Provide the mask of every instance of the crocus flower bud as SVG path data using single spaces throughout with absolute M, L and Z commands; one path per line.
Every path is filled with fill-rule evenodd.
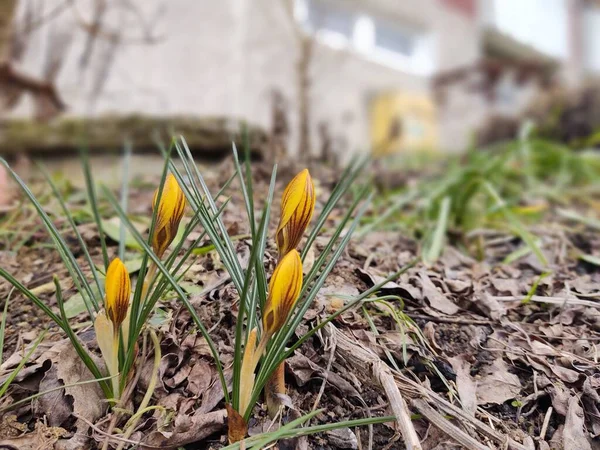
M 116 333 L 125 318 L 127 314 L 131 292 L 130 277 L 124 264 L 119 258 L 115 258 L 110 264 L 107 270 L 105 284 L 105 304 L 106 314 L 113 324 L 114 329 Z
M 295 249 L 291 249 L 280 261 L 276 267 L 269 285 L 269 294 L 264 308 L 263 321 L 264 334 L 271 336 L 281 329 L 299 296 L 303 281 L 302 264 L 299 253 Z
M 284 257 L 291 249 L 296 249 L 313 215 L 315 204 L 315 192 L 313 183 L 308 170 L 309 169 L 305 169 L 297 174 L 287 186 L 282 197 L 280 219 L 276 234 L 276 239 L 280 257 Z
M 168 247 L 176 236 L 180 222 L 184 212 L 185 206 L 185 196 L 174 176 L 170 173 L 166 178 L 160 199 L 158 198 L 159 188 L 155 193 L 153 203 L 153 208 L 158 207 L 157 218 L 152 238 L 152 246 L 156 255 L 161 258 Z

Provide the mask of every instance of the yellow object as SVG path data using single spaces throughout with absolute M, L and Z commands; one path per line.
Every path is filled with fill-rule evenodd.
M 107 368 L 109 374 L 112 378 L 111 380 L 114 399 L 118 399 L 120 394 L 119 389 L 118 346 L 119 342 L 117 333 L 118 329 L 108 317 L 105 311 L 99 312 L 94 321 L 94 327 L 96 335 L 96 339 Z
M 313 215 L 316 199 L 314 186 L 308 170 L 309 169 L 305 169 L 295 176 L 287 186 L 282 197 L 280 219 L 276 234 L 276 238 L 279 251 L 280 258 L 297 247 Z
M 176 236 L 180 222 L 184 212 L 185 206 L 185 196 L 174 176 L 170 173 L 165 181 L 160 200 L 157 202 L 159 189 L 156 190 L 153 202 L 153 208 L 156 208 L 158 203 L 157 219 L 152 238 L 152 246 L 156 255 L 161 258 L 168 247 Z
M 393 91 L 379 94 L 372 101 L 370 110 L 371 128 L 371 138 L 372 152 L 374 156 L 385 156 L 404 151 L 436 150 L 438 143 L 437 111 L 431 99 L 427 95 L 406 93 Z
M 124 264 L 119 258 L 115 258 L 110 264 L 107 270 L 105 284 L 105 304 L 106 314 L 112 322 L 114 326 L 114 333 L 118 333 L 119 327 L 125 319 L 128 311 L 131 288 L 130 278 L 127 270 Z
M 264 307 L 263 321 L 264 335 L 271 336 L 277 332 L 282 327 L 299 296 L 303 281 L 302 264 L 299 254 L 294 248 L 282 258 L 275 269 L 270 282 L 268 297 Z
M 253 328 L 250 333 L 245 347 L 241 369 L 241 379 L 239 399 L 239 409 L 243 414 L 249 405 L 254 385 L 255 377 L 254 371 L 256 367 L 257 361 L 261 355 L 256 355 L 257 328 Z

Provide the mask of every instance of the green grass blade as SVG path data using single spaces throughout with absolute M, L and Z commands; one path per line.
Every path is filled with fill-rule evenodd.
M 538 259 L 544 266 L 548 265 L 547 260 L 539 247 L 536 243 L 535 237 L 528 231 L 524 227 L 521 223 L 506 205 L 506 203 L 500 196 L 494 187 L 488 182 L 484 182 L 484 185 L 491 196 L 495 201 L 497 205 L 503 213 L 505 217 L 516 233 L 531 249 Z
M 327 263 L 323 257 L 314 263 L 312 271 L 319 272 L 319 276 L 312 283 L 309 275 L 305 281 L 293 314 L 290 314 L 281 330 L 276 334 L 271 345 L 267 348 L 267 352 L 258 374 L 251 404 L 255 403 L 270 374 L 282 360 L 286 344 L 291 338 L 312 302 L 347 245 L 362 216 L 366 210 L 372 198 L 372 194 L 368 186 L 363 189 L 353 206 L 357 206 L 364 198 L 364 203 L 357 213 L 349 228 L 335 250 L 327 249 L 322 253 L 331 254 Z M 342 222 L 335 233 L 340 234 L 345 222 Z M 354 208 L 351 208 L 346 219 L 352 214 Z M 330 245 L 336 240 L 331 238 Z
M 84 254 L 84 256 L 90 268 L 94 280 L 101 298 L 104 296 L 104 290 L 99 278 L 97 270 L 85 242 L 78 229 L 74 219 L 56 185 L 52 180 L 50 175 L 44 166 L 38 163 L 38 168 L 42 173 L 50 187 L 62 210 L 75 235 Z M 99 309 L 99 304 L 95 296 L 93 294 L 91 297 L 93 309 L 96 313 Z M 88 306 L 88 311 L 91 315 L 92 310 Z
M 131 142 L 127 140 L 124 148 L 122 181 L 121 190 L 121 206 L 125 213 L 128 209 L 129 181 L 129 170 L 132 151 Z M 124 260 L 125 249 L 126 231 L 125 225 L 121 221 L 119 233 L 120 235 L 118 254 L 120 259 Z
M 218 209 L 197 167 L 189 150 L 182 138 L 183 147 L 176 143 L 175 147 L 178 153 L 191 186 L 191 190 L 187 187 L 179 170 L 171 161 L 170 166 L 172 172 L 178 181 L 188 201 L 194 210 L 200 211 L 201 222 L 203 226 L 220 256 L 222 261 L 231 277 L 236 290 L 241 293 L 243 286 L 244 274 L 232 243 L 227 234 L 226 229 L 221 219 L 215 216 Z M 195 179 L 197 179 L 205 194 L 203 195 L 197 185 Z M 208 202 L 208 206 L 204 203 Z
M 0 366 L 3 361 L 3 353 L 5 337 L 6 322 L 7 320 L 8 306 L 13 292 L 15 288 L 14 286 L 10 291 L 5 301 L 5 307 L 4 305 L 2 320 L 0 324 Z
M 87 149 L 81 149 L 81 159 L 88 195 L 88 199 L 99 234 L 105 270 L 108 268 L 109 261 L 105 236 L 102 225 L 102 221 L 99 212 L 94 181 L 92 175 L 89 162 L 89 154 Z
M 55 245 L 77 289 L 83 296 L 87 295 L 89 302 L 93 303 L 93 292 L 87 282 L 86 278 L 73 255 L 54 224 L 50 219 L 44 209 L 29 188 L 19 176 L 11 168 L 4 159 L 0 158 L 0 162 L 7 170 L 20 187 L 31 202 L 37 212 Z M 92 315 L 92 308 L 88 305 L 90 314 Z
M 591 217 L 587 217 L 580 214 L 574 211 L 570 210 L 562 209 L 557 210 L 558 215 L 566 219 L 581 223 L 595 230 L 600 230 L 600 220 Z
M 448 226 L 451 203 L 451 198 L 445 195 L 441 202 L 435 228 L 432 235 L 430 243 L 423 251 L 423 259 L 426 264 L 430 265 L 436 261 L 440 257 L 443 250 L 445 240 Z
M 139 244 L 143 246 L 145 251 L 149 258 L 153 261 L 157 268 L 167 280 L 179 298 L 184 304 L 188 310 L 196 326 L 206 340 L 215 362 L 226 400 L 228 403 L 230 400 L 227 385 L 217 349 L 213 341 L 208 332 L 200 320 L 194 308 L 189 302 L 187 296 L 177 283 L 158 257 L 154 253 L 134 226 L 129 222 L 127 226 Z M 126 218 L 125 213 L 121 208 L 119 203 L 110 191 L 106 187 L 102 187 L 107 198 L 114 208 L 117 213 L 121 218 Z
M 29 299 L 38 307 L 59 326 L 65 331 L 65 325 L 62 319 L 58 316 L 40 299 L 35 295 L 27 288 L 23 285 L 10 274 L 0 267 L 0 275 L 4 278 L 22 294 Z
M 23 368 L 33 353 L 42 341 L 46 334 L 48 330 L 44 330 L 36 340 L 32 347 L 23 358 L 15 369 L 11 372 L 9 376 L 5 381 L 0 387 L 0 398 L 2 398 L 11 384 L 19 373 Z
M 95 383 L 99 381 L 108 381 L 114 377 L 105 377 L 100 379 L 87 380 L 60 386 L 55 387 L 32 395 L 14 402 L 9 405 L 0 408 L 0 415 L 18 406 L 25 404 L 42 396 L 50 393 L 62 390 L 66 388 Z
M 253 244 L 259 247 L 256 256 L 253 262 L 255 266 L 256 280 L 255 294 L 258 295 L 259 305 L 261 311 L 267 299 L 267 289 L 268 291 L 267 277 L 263 260 L 266 250 L 269 228 L 269 224 L 274 194 L 277 169 L 277 164 L 273 168 L 268 192 L 263 211 L 263 215 L 261 219 L 261 223 L 256 234 L 256 241 L 253 237 Z M 258 308 L 254 307 L 249 316 L 249 323 L 253 324 L 256 319 L 256 314 Z
M 218 228 L 224 244 L 233 262 L 232 269 L 237 272 L 238 281 L 243 281 L 243 270 L 237 258 L 237 254 L 232 242 L 229 238 L 226 227 L 221 218 L 216 216 L 218 209 L 207 185 L 196 164 L 193 165 L 196 178 L 199 182 L 204 193 L 204 197 L 208 205 L 212 215 L 215 217 L 214 221 Z M 185 139 L 181 137 L 184 153 L 187 157 L 189 161 L 193 162 L 193 158 Z M 240 288 L 242 285 L 240 282 L 239 284 Z
M 247 438 L 240 442 L 232 444 L 223 448 L 222 450 L 236 450 L 241 449 L 242 444 L 251 450 L 258 450 L 266 448 L 270 444 L 282 439 L 294 438 L 338 429 L 370 425 L 397 421 L 394 416 L 375 417 L 343 421 L 305 427 L 300 426 L 305 423 L 323 411 L 324 410 L 316 410 L 297 419 L 283 426 L 276 431 L 264 433 Z
M 105 378 L 106 378 L 100 371 L 88 352 L 82 345 L 68 322 L 64 306 L 64 300 L 61 287 L 58 279 L 55 275 L 53 279 L 56 289 L 56 295 L 57 301 L 65 327 L 63 328 L 77 353 L 80 358 L 98 382 L 104 393 L 107 398 L 114 398 L 115 395 L 112 391 L 112 387 L 105 381 L 98 381 Z
M 345 306 L 329 316 L 298 339 L 282 356 L 282 360 L 286 359 L 293 354 L 294 351 L 299 348 L 317 332 L 334 319 L 345 312 L 355 307 L 364 301 L 371 301 L 368 297 L 376 293 L 388 282 L 396 279 L 416 264 L 419 260 L 414 260 L 403 268 L 389 276 L 379 283 L 375 285 L 346 304 Z M 379 300 L 381 297 L 378 297 L 371 300 Z
M 251 285 L 252 275 L 254 270 L 262 270 L 265 279 L 264 268 L 262 261 L 264 253 L 264 248 L 260 242 L 266 238 L 268 230 L 270 211 L 275 184 L 277 166 L 274 166 L 272 173 L 269 191 L 265 206 L 262 213 L 261 220 L 257 233 L 258 242 L 254 242 L 252 248 L 244 283 L 243 291 L 240 296 L 240 303 L 238 315 L 236 322 L 236 336 L 234 360 L 234 376 L 233 385 L 234 401 L 233 406 L 237 411 L 239 408 L 239 395 L 241 379 L 242 348 L 242 338 L 244 325 L 247 324 L 245 338 L 243 342 L 247 342 L 248 334 L 257 324 L 257 311 L 258 307 L 255 293 L 256 289 L 255 285 Z M 244 415 L 246 419 L 251 410 L 250 404 L 247 411 L 239 411 Z M 247 314 L 247 320 L 245 321 L 245 314 Z
M 253 203 L 252 180 L 252 175 L 249 166 L 248 155 L 246 158 L 247 161 L 245 175 L 242 171 L 239 161 L 239 155 L 235 144 L 233 141 L 232 147 L 234 162 L 238 176 L 244 200 L 248 219 L 251 229 L 251 235 L 254 237 L 256 233 L 255 226 L 254 207 Z
M 328 200 L 323 207 L 322 211 L 319 215 L 316 223 L 309 234 L 301 255 L 303 261 L 329 216 L 339 201 L 353 183 L 361 173 L 368 160 L 367 158 L 356 158 L 349 164 L 342 174 L 340 180 L 332 191 Z

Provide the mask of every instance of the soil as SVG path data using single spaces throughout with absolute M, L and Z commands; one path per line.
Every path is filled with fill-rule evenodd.
M 332 324 L 358 347 L 373 353 L 393 375 L 412 416 L 412 423 L 424 450 L 470 448 L 434 422 L 436 417 L 418 402 L 425 400 L 453 427 L 487 448 L 566 449 L 600 449 L 600 367 L 598 363 L 600 336 L 600 267 L 580 261 L 570 249 L 584 248 L 586 253 L 600 252 L 600 242 L 591 229 L 573 227 L 556 234 L 551 223 L 539 230 L 550 267 L 542 267 L 533 255 L 526 255 L 510 264 L 501 264 L 502 259 L 524 244 L 518 239 L 506 239 L 498 246 L 498 235 L 482 240 L 491 249 L 481 261 L 450 245 L 431 267 L 419 262 L 382 288 L 380 294 L 397 296 L 384 303 L 371 302 L 344 312 Z M 160 305 L 168 318 L 160 326 L 162 357 L 159 383 L 151 403 L 165 408 L 146 412 L 130 439 L 136 442 L 162 434 L 163 442 L 177 442 L 177 435 L 203 438 L 176 444 L 187 449 L 219 449 L 227 443 L 223 416 L 215 415 L 225 407 L 216 373 L 205 342 L 197 335 L 188 311 L 175 299 L 166 299 Z M 391 414 L 389 394 L 373 375 L 372 367 L 351 366 L 330 337 L 319 334 L 304 344 L 286 363 L 286 380 L 291 407 L 284 412 L 283 423 L 315 409 L 315 401 L 322 410 L 309 424 L 313 425 Z M 357 295 L 418 257 L 419 241 L 398 231 L 373 231 L 360 239 L 353 239 L 297 331 L 298 337 L 345 304 L 345 295 Z M 58 401 L 67 411 L 58 420 L 57 403 L 34 400 L 5 413 L 0 424 L 0 445 L 12 445 L 16 448 L 36 448 L 44 435 L 45 448 L 100 448 L 112 414 L 92 414 L 85 405 L 90 391 L 63 393 Z M 49 331 L 0 403 L 4 406 L 41 390 L 69 353 L 64 347 L 52 354 L 65 336 L 37 307 L 2 280 L 0 284 L 0 308 L 10 295 L 0 381 L 4 379 L 44 329 Z M 24 207 L 17 221 L 7 227 L 0 253 L 0 266 L 29 288 L 35 288 L 48 306 L 57 309 L 52 277 L 56 275 L 63 284 L 67 300 L 77 293 L 56 251 L 31 210 Z M 210 330 L 226 367 L 232 360 L 238 297 L 213 250 L 194 257 L 192 268 L 183 280 L 194 293 L 189 297 L 206 328 Z M 279 449 L 405 449 L 407 445 L 394 422 L 361 428 L 345 429 L 277 443 Z M 130 191 L 131 214 L 148 216 L 157 176 L 149 176 Z M 223 217 L 231 236 L 248 234 L 242 197 L 235 189 Z M 46 207 L 82 265 L 86 264 L 74 234 L 53 200 L 48 200 Z M 95 262 L 102 263 L 98 232 L 83 213 L 79 228 Z M 317 212 L 327 198 L 336 174 L 324 167 L 311 168 L 314 180 L 328 180 L 317 185 Z M 215 192 L 232 171 L 230 160 L 207 170 L 208 186 Z M 273 428 L 262 402 L 255 407 L 249 426 L 250 435 Z M 94 340 L 89 317 L 85 311 L 72 319 L 82 340 L 93 350 Z M 255 167 L 256 199 L 264 198 L 268 188 L 267 169 Z M 335 210 L 315 248 L 319 251 L 350 199 Z M 285 166 L 278 174 L 277 198 L 296 169 Z M 139 403 L 148 383 L 149 373 L 142 371 L 133 403 Z M 69 206 L 82 209 L 84 202 L 78 188 L 71 188 Z M 264 259 L 271 273 L 277 252 L 272 239 Z M 235 241 L 239 255 L 248 255 L 251 242 L 243 238 Z M 451 414 L 443 401 L 465 412 L 466 418 Z M 109 239 L 109 256 L 116 256 L 118 243 Z M 139 252 L 128 249 L 126 259 L 138 258 Z M 85 427 L 81 421 L 88 413 L 93 418 Z M 201 434 L 200 422 L 213 432 Z M 275 231 L 277 216 L 274 212 L 270 226 Z M 280 209 L 278 199 L 272 211 Z

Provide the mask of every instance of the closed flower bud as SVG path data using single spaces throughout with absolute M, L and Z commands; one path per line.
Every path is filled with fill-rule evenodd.
M 299 296 L 303 281 L 302 264 L 299 254 L 294 248 L 282 258 L 276 268 L 270 281 L 268 298 L 264 308 L 263 323 L 264 332 L 270 336 L 279 331 L 285 322 Z
M 315 192 L 313 183 L 308 170 L 304 169 L 289 183 L 284 192 L 282 197 L 280 221 L 277 229 L 276 237 L 280 258 L 293 249 L 296 249 L 312 217 L 315 205 Z
M 185 206 L 185 196 L 174 176 L 170 173 L 166 178 L 160 199 L 158 197 L 159 189 L 155 193 L 153 203 L 153 208 L 158 207 L 157 218 L 152 238 L 152 246 L 156 255 L 161 258 L 168 247 L 176 236 L 180 222 L 184 212 Z
M 105 289 L 105 307 L 107 316 L 112 322 L 116 333 L 120 325 L 124 321 L 128 311 L 129 301 L 131 293 L 130 277 L 124 264 L 119 258 L 115 258 L 109 266 L 106 274 Z

